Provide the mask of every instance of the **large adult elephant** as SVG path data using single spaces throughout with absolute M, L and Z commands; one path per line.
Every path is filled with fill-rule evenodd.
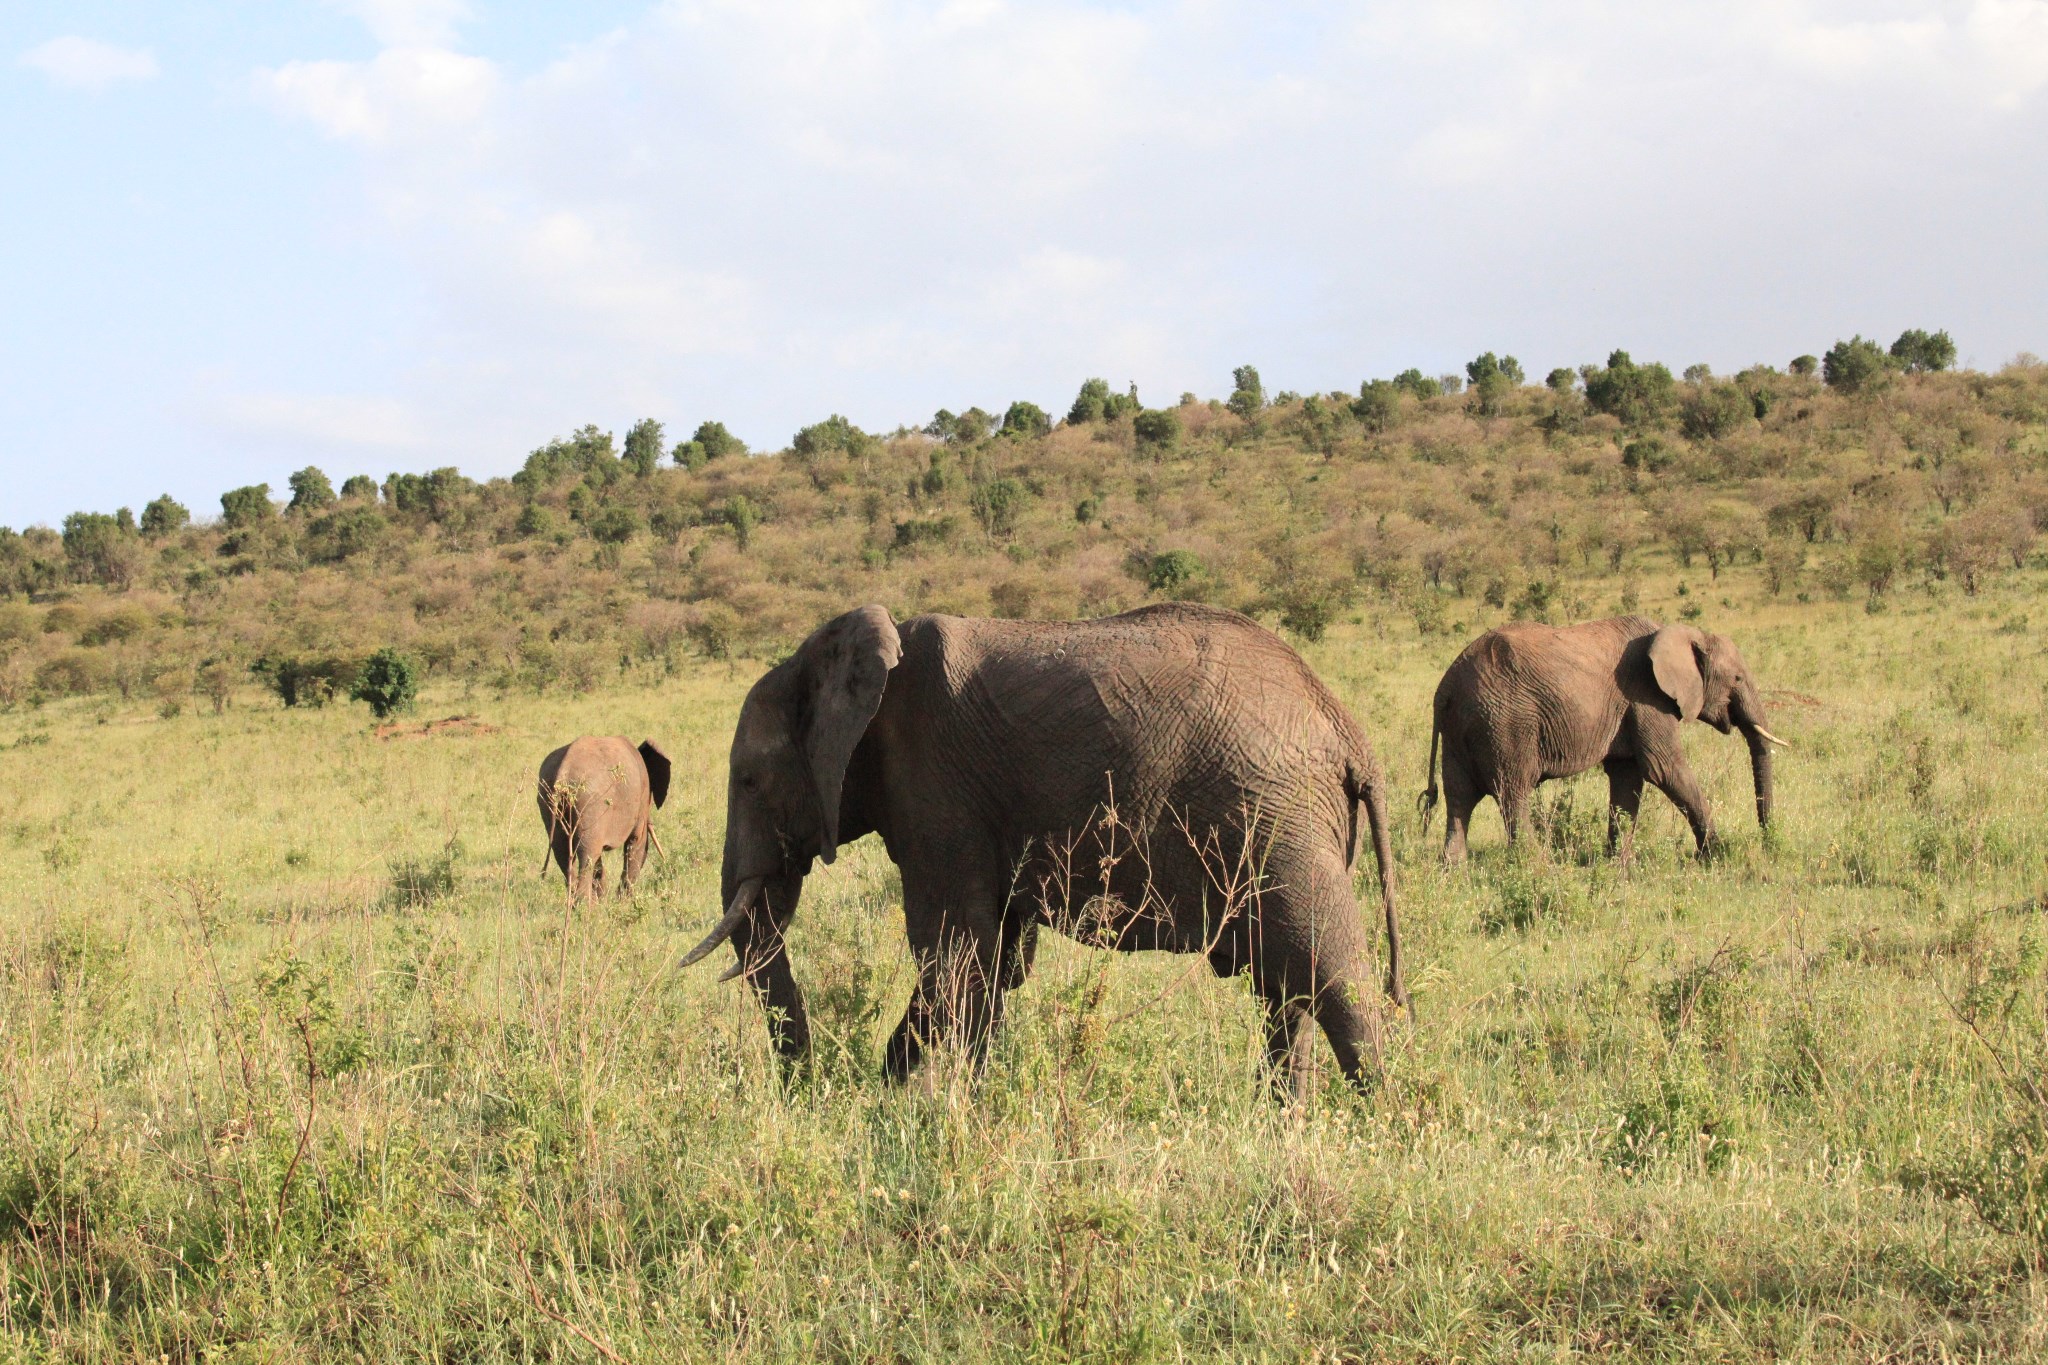
M 875 831 L 901 871 L 906 925 L 919 976 L 910 1004 L 886 1048 L 885 1073 L 904 1078 L 933 1044 L 952 1037 L 980 1054 L 1001 1015 L 1003 996 L 1029 973 L 1040 924 L 1103 947 L 1204 953 L 1218 975 L 1249 971 L 1268 1016 L 1268 1054 L 1283 1092 L 1301 1085 L 1309 1016 L 1318 1021 L 1346 1075 L 1362 1086 L 1379 1062 L 1381 1025 L 1371 994 L 1371 934 L 1354 898 L 1351 873 L 1363 814 L 1377 858 L 1387 934 L 1387 991 L 1405 1005 L 1383 775 L 1357 722 L 1292 649 L 1247 618 L 1210 607 L 1171 603 L 1094 621 L 1047 623 L 927 615 L 896 623 L 882 606 L 866 606 L 830 621 L 755 684 L 743 704 L 732 746 L 719 923 L 682 962 L 687 967 L 727 940 L 768 1014 L 775 1046 L 787 1063 L 808 1053 L 808 1022 L 783 941 L 813 859 L 832 862 L 839 846 Z
M 1629 616 L 1562 627 L 1516 622 L 1488 632 L 1467 646 L 1445 673 L 1435 693 L 1429 784 L 1421 799 L 1425 822 L 1438 801 L 1437 754 L 1441 743 L 1444 800 L 1447 806 L 1446 863 L 1464 858 L 1470 813 L 1484 795 L 1496 798 L 1511 842 L 1518 836 L 1533 788 L 1545 780 L 1575 775 L 1601 763 L 1609 778 L 1608 853 L 1615 853 L 1625 815 L 1633 825 L 1645 780 L 1662 790 L 1685 814 L 1703 856 L 1715 839 L 1710 805 L 1686 761 L 1680 738 L 1680 722 L 1698 719 L 1726 734 L 1739 728 L 1749 745 L 1759 825 L 1768 826 L 1773 808 L 1772 746 L 1787 743 L 1771 733 L 1753 673 L 1734 644 L 1725 636 Z

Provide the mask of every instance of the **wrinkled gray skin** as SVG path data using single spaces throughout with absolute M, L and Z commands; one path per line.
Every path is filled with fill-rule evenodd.
M 637 746 L 621 737 L 582 737 L 548 755 L 540 767 L 537 799 L 549 840 L 552 860 L 561 868 L 572 904 L 605 893 L 604 851 L 623 848 L 620 891 L 629 893 L 645 861 L 651 834 L 651 813 L 665 802 L 670 778 L 670 760 L 651 739 Z
M 1377 1075 L 1382 1025 L 1371 992 L 1372 931 L 1359 912 L 1350 875 L 1364 817 L 1376 853 L 1389 942 L 1387 990 L 1403 1004 L 1383 775 L 1357 722 L 1289 647 L 1251 621 L 1223 610 L 1174 603 L 1097 621 L 1050 623 L 923 616 L 897 623 L 877 605 L 829 621 L 748 693 L 732 744 L 722 891 L 728 914 L 683 965 L 727 940 L 768 1014 L 775 1044 L 786 1063 L 808 1054 L 808 1018 L 782 939 L 814 859 L 832 862 L 839 846 L 875 831 L 901 871 L 906 925 L 920 980 L 885 1052 L 885 1074 L 901 1080 L 943 1039 L 964 1042 L 978 1059 L 1001 1016 L 1004 993 L 1026 979 L 1042 924 L 1096 946 L 1204 953 L 1218 975 L 1249 971 L 1267 1010 L 1276 1087 L 1295 1091 L 1315 1018 L 1347 1075 L 1362 1086 Z
M 1739 730 L 1749 745 L 1759 825 L 1769 826 L 1773 800 L 1772 745 L 1785 743 L 1769 732 L 1754 676 L 1734 644 L 1723 636 L 1631 616 L 1562 627 L 1517 622 L 1489 632 L 1466 647 L 1436 688 L 1429 788 L 1421 796 L 1425 822 L 1437 801 L 1436 752 L 1441 741 L 1444 800 L 1447 808 L 1446 863 L 1463 860 L 1471 811 L 1484 795 L 1496 798 L 1511 842 L 1519 836 L 1531 792 L 1543 781 L 1572 776 L 1600 763 L 1610 779 L 1609 855 L 1632 830 L 1645 780 L 1664 792 L 1685 814 L 1704 857 L 1715 843 L 1710 805 L 1683 756 L 1679 723 L 1697 718 L 1725 734 Z

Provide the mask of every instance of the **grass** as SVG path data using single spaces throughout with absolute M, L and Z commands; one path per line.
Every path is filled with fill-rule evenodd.
M 2039 575 L 2016 576 L 1975 599 L 1937 588 L 1896 594 L 1887 607 L 1777 601 L 1735 575 L 1716 614 L 1778 696 L 1780 826 L 1767 841 L 1750 824 L 1742 745 L 1696 728 L 1687 743 L 1731 841 L 1727 857 L 1702 868 L 1678 813 L 1649 796 L 1630 869 L 1601 859 L 1603 778 L 1545 789 L 1541 846 L 1509 857 L 1484 806 L 1469 868 L 1442 874 L 1411 813 L 1397 822 L 1418 1029 L 1393 1053 L 1383 1092 L 1361 1102 L 1332 1075 L 1299 1112 L 1265 1098 L 1256 1007 L 1245 991 L 1165 956 L 1113 957 L 1050 939 L 981 1081 L 942 1065 L 904 1090 L 880 1084 L 877 1049 L 910 989 L 895 873 L 871 840 L 812 877 L 792 945 L 820 1044 L 814 1075 L 785 1092 L 746 992 L 671 965 L 715 913 L 725 745 L 753 665 L 689 667 L 663 683 L 580 697 L 426 695 L 419 719 L 473 711 L 484 722 L 381 737 L 357 709 L 285 710 L 247 696 L 223 717 L 88 700 L 0 718 L 0 1360 L 1050 1360 L 2007 1359 L 2048 1356 L 2048 1291 L 2036 1243 L 1981 1218 L 2035 1188 L 1983 1175 L 2031 1121 L 1993 1057 L 2025 1067 L 2038 1016 L 2048 845 L 2048 656 L 2009 620 L 2038 607 Z M 577 732 L 656 736 L 675 758 L 675 784 L 640 896 L 571 913 L 542 862 L 532 776 L 542 754 Z M 1408 613 L 1383 607 L 1340 622 L 1307 654 L 1363 720 L 1403 794 L 1423 784 L 1430 688 L 1461 640 L 1419 636 Z M 1644 611 L 1677 611 L 1646 582 Z

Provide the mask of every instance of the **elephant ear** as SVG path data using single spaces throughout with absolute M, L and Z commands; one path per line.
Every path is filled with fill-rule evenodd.
M 664 751 L 650 739 L 643 742 L 637 747 L 648 772 L 652 802 L 657 809 L 664 805 L 669 788 L 671 775 L 671 761 Z
M 882 701 L 888 675 L 901 658 L 901 643 L 894 621 L 886 609 L 872 604 L 838 617 L 815 632 L 798 650 L 798 670 L 805 693 L 806 719 L 802 732 L 803 747 L 810 766 L 822 816 L 822 838 L 818 856 L 828 865 L 836 859 L 839 812 L 845 774 L 855 749 Z
M 1663 626 L 1651 637 L 1648 653 L 1656 687 L 1675 704 L 1682 720 L 1698 718 L 1704 700 L 1705 684 L 1702 664 L 1698 653 L 1699 631 L 1683 626 Z

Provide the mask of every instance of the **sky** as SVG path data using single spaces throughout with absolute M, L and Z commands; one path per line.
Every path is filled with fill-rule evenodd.
M 1518 355 L 1532 376 L 1612 351 L 1724 371 L 1821 350 L 1841 336 L 1946 327 L 1967 363 L 1989 369 L 2048 342 L 2048 0 L 1660 3 L 1278 0 L 943 0 L 580 0 L 7 0 L 0 17 L 0 524 L 19 527 L 172 495 L 209 517 L 222 491 L 317 464 L 333 478 L 455 465 L 477 478 L 513 472 L 533 447 L 591 421 L 616 433 L 652 415 L 677 439 L 708 418 L 769 450 L 835 411 L 872 430 L 1025 397 L 1058 414 L 1087 376 L 1135 384 L 1148 403 L 1227 393 L 1233 366 L 1256 364 L 1269 391 L 1349 389 L 1412 366 L 1448 373 L 1484 349 Z

